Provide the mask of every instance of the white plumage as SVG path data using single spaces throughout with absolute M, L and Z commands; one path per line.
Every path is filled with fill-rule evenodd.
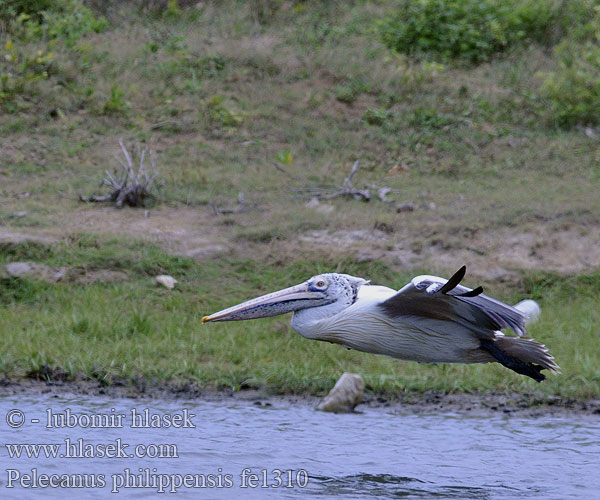
M 439 277 L 426 275 L 418 276 L 398 291 L 387 287 L 368 284 L 366 280 L 345 274 L 329 273 L 315 276 L 301 284 L 253 299 L 203 318 L 202 322 L 241 320 L 271 316 L 293 311 L 291 326 L 305 338 L 330 342 L 368 353 L 388 355 L 399 359 L 422 362 L 481 363 L 497 361 L 516 372 L 540 381 L 545 378 L 541 370 L 558 371 L 558 367 L 544 345 L 527 338 L 518 338 L 526 334 L 525 323 L 539 317 L 539 306 L 531 300 L 521 302 L 513 307 L 483 294 L 481 286 L 473 289 L 459 285 L 466 271 L 464 266 L 448 280 Z M 509 336 L 500 331 L 511 328 L 517 336 Z

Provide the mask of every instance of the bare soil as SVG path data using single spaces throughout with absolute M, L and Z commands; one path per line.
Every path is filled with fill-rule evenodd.
M 557 225 L 551 221 L 543 221 L 519 226 L 447 231 L 438 225 L 422 226 L 411 224 L 399 230 L 395 228 L 369 229 L 309 230 L 286 239 L 262 243 L 246 242 L 237 237 L 228 225 L 208 207 L 167 207 L 156 209 L 117 209 L 110 207 L 91 207 L 74 211 L 65 215 L 64 222 L 51 228 L 21 228 L 17 230 L 0 228 L 0 243 L 31 241 L 50 245 L 75 232 L 88 232 L 142 238 L 159 245 L 169 252 L 190 257 L 199 261 L 229 255 L 260 258 L 266 254 L 277 255 L 282 258 L 304 256 L 350 257 L 360 261 L 381 260 L 395 269 L 426 269 L 430 272 L 446 272 L 463 263 L 468 264 L 472 275 L 490 281 L 515 282 L 523 269 L 552 271 L 563 274 L 576 274 L 600 267 L 600 231 L 583 224 Z M 257 213 L 256 218 L 268 216 L 262 213 Z
M 298 237 L 300 244 L 309 248 L 327 241 L 330 252 L 350 255 L 359 260 L 382 260 L 394 267 L 411 268 L 429 268 L 436 270 L 452 268 L 459 262 L 467 263 L 477 277 L 495 281 L 511 281 L 518 276 L 518 271 L 523 269 L 553 271 L 565 274 L 584 272 L 600 266 L 600 232 L 593 234 L 587 227 L 577 226 L 557 230 L 550 224 L 541 223 L 534 228 L 496 228 L 457 235 L 439 233 L 430 234 L 425 240 L 419 235 L 408 232 L 396 232 L 389 234 L 382 230 L 324 231 L 311 231 Z

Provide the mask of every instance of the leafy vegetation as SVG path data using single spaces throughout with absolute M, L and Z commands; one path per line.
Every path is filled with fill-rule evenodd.
M 600 121 L 600 45 L 592 42 L 577 45 L 567 42 L 562 44 L 554 51 L 559 62 L 559 69 L 549 74 L 545 80 L 541 90 L 551 100 L 554 118 L 562 125 L 569 126 L 579 123 L 595 125 Z
M 103 18 L 97 16 L 79 0 L 38 1 L 26 0 L 7 0 L 0 9 L 0 19 L 8 24 L 8 29 L 18 38 L 29 40 L 37 40 L 41 39 L 50 40 L 60 39 L 65 42 L 68 46 L 72 46 L 83 36 L 90 33 L 100 33 L 108 27 L 108 22 Z
M 558 65 L 557 69 L 546 74 L 541 90 L 551 101 L 554 118 L 562 125 L 571 126 L 578 123 L 589 124 L 596 124 L 600 122 L 600 3 L 590 12 L 594 15 L 588 22 L 581 25 L 554 48 L 554 55 Z
M 552 19 L 558 14 L 559 3 L 552 0 L 529 0 L 525 1 L 507 0 L 500 2 L 489 0 L 403 0 L 398 2 L 393 14 L 379 24 L 380 35 L 385 43 L 396 51 L 420 58 L 429 58 L 433 55 L 445 60 L 452 59 L 462 59 L 471 63 L 479 63 L 489 60 L 492 56 L 526 40 L 542 40 Z
M 41 96 L 48 87 L 44 87 L 43 82 L 49 80 L 67 87 L 73 78 L 66 69 L 65 62 L 59 59 L 69 58 L 71 64 L 75 64 L 76 71 L 84 71 L 90 59 L 86 54 L 88 47 L 76 45 L 83 36 L 93 33 L 100 33 L 108 27 L 108 23 L 104 18 L 97 16 L 79 0 L 61 0 L 54 2 L 22 0 L 9 0 L 0 7 L 0 22 L 4 23 L 6 31 L 2 41 L 4 51 L 0 60 L 0 106 L 12 113 L 30 106 L 26 103 Z M 84 93 L 91 93 L 87 89 Z
M 39 49 L 35 53 L 18 51 L 12 40 L 8 40 L 4 46 L 4 51 L 0 55 L 3 56 L 2 73 L 0 73 L 0 104 L 4 101 L 9 101 L 11 97 L 18 95 L 27 95 L 33 92 L 32 89 L 37 82 L 48 79 L 54 57 L 52 52 L 45 52 Z
M 420 60 L 436 59 L 445 62 L 458 60 L 474 64 L 482 63 L 503 52 L 534 42 L 544 46 L 552 46 L 559 42 L 553 52 L 557 69 L 546 74 L 539 92 L 551 101 L 551 121 L 567 127 L 580 123 L 595 124 L 600 121 L 600 34 L 600 3 L 594 0 L 576 0 L 568 3 L 552 0 L 504 1 L 500 2 L 468 0 L 403 0 L 397 3 L 393 13 L 378 22 L 379 34 L 384 43 L 393 50 Z

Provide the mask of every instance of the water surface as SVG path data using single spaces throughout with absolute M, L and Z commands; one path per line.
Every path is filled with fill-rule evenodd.
M 506 415 L 472 416 L 461 414 L 412 414 L 368 408 L 359 414 L 324 414 L 306 406 L 294 406 L 278 400 L 268 407 L 240 401 L 172 401 L 19 395 L 0 397 L 0 498 L 145 498 L 162 489 L 175 489 L 179 498 L 247 498 L 405 498 L 542 499 L 597 498 L 600 491 L 600 419 L 588 416 L 527 418 Z M 58 446 L 57 458 L 29 457 L 22 447 L 20 458 L 14 456 L 16 448 L 6 445 L 45 444 Z M 44 486 L 43 474 L 58 482 L 94 478 L 96 484 L 80 489 Z M 163 427 L 132 428 L 132 408 L 139 415 L 155 415 Z M 94 417 L 101 415 L 111 427 L 90 428 Z M 114 427 L 120 414 L 122 427 Z M 170 417 L 171 425 L 167 428 L 165 416 Z M 136 456 L 122 458 L 117 453 Z M 18 426 L 23 414 L 26 422 Z

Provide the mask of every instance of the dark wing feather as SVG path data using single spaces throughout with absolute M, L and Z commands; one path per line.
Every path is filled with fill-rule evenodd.
M 449 281 L 430 276 L 417 277 L 395 295 L 380 304 L 385 313 L 393 317 L 404 316 L 409 316 L 434 319 L 457 323 L 477 333 L 481 339 L 494 339 L 494 331 L 511 328 L 520 336 L 526 333 L 525 328 L 525 315 L 520 311 L 504 303 L 483 294 L 481 286 L 472 290 L 459 284 L 465 274 L 466 269 L 464 265 Z

